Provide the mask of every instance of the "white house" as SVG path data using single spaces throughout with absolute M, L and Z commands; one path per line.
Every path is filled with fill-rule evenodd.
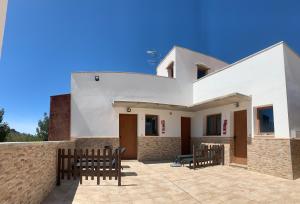
M 154 160 L 173 159 L 176 155 L 190 153 L 191 145 L 196 143 L 225 144 L 225 163 L 230 165 L 234 164 L 256 171 L 291 179 L 300 177 L 300 142 L 297 138 L 300 134 L 300 58 L 285 43 L 281 42 L 230 65 L 218 59 L 180 47 L 175 46 L 167 55 L 157 67 L 157 75 L 134 73 L 90 72 L 77 72 L 72 74 L 71 81 L 70 110 L 64 113 L 65 118 L 69 111 L 71 120 L 59 120 L 62 103 L 54 103 L 61 96 L 54 96 L 51 100 L 51 111 L 50 138 L 60 139 L 58 135 L 63 135 L 60 131 L 65 128 L 72 139 L 77 139 L 76 145 L 81 148 L 102 146 L 108 144 L 125 146 L 127 149 L 125 157 L 129 159 L 148 160 Z M 61 128 L 66 121 L 67 125 Z

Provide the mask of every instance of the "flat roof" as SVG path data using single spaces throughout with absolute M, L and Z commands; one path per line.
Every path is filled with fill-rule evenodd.
M 165 61 L 171 53 L 173 51 L 177 48 L 183 49 L 188 51 L 191 52 L 195 53 L 199 55 L 202 55 L 204 57 L 210 58 L 212 59 L 223 63 L 226 64 L 225 67 L 226 65 L 227 67 L 228 63 L 222 60 L 212 56 L 202 53 L 198 51 L 196 51 L 191 49 L 176 45 L 175 44 L 161 60 L 156 67 L 156 71 L 157 70 L 159 66 L 164 62 L 162 61 Z
M 229 68 L 231 68 L 238 64 L 239 64 L 260 54 L 265 52 L 271 49 L 280 45 L 286 45 L 288 47 L 284 42 L 285 41 L 281 41 L 268 47 L 255 53 L 241 59 L 220 69 L 218 69 L 215 71 L 208 74 L 203 77 L 200 77 L 202 78 L 196 80 L 194 83 L 195 83 L 208 77 L 212 75 L 216 74 Z
M 212 108 L 220 106 L 232 104 L 238 102 L 245 101 L 249 101 L 251 100 L 251 96 L 244 95 L 244 94 L 237 93 L 233 93 L 231 94 L 225 95 L 223 96 L 210 99 L 204 101 L 199 103 L 197 103 L 189 107 L 190 110 L 193 111 L 198 111 L 210 108 Z
M 245 101 L 249 101 L 251 100 L 251 96 L 244 95 L 239 93 L 234 93 L 226 95 L 220 97 L 212 98 L 199 103 L 197 103 L 191 106 L 186 106 L 174 104 L 168 104 L 151 102 L 143 101 L 138 101 L 120 100 L 116 100 L 112 103 L 113 107 L 120 107 L 141 108 L 155 109 L 172 110 L 183 111 L 194 112 L 199 111 L 220 106 L 232 104 L 238 102 Z
M 168 104 L 151 102 L 133 101 L 118 100 L 113 102 L 113 107 L 124 107 L 137 108 L 141 108 L 158 109 L 170 110 L 187 111 L 188 106 L 185 106 L 172 104 Z

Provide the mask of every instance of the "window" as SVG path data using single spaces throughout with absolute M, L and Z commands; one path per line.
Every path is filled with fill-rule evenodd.
M 170 78 L 174 78 L 174 62 L 173 62 L 169 64 L 167 68 L 168 73 L 168 77 Z
M 274 121 L 273 112 L 273 108 L 272 106 L 268 106 L 268 107 L 257 108 L 257 112 L 258 128 L 258 133 L 274 133 Z
M 207 75 L 208 71 L 208 68 L 206 66 L 202 65 L 199 65 L 198 63 L 197 68 L 197 79 L 199 79 Z
M 154 115 L 146 115 L 145 120 L 145 135 L 148 136 L 158 136 L 158 116 Z
M 207 116 L 207 118 L 206 131 L 208 136 L 215 135 L 221 135 L 221 114 L 214 114 L 216 115 L 211 115 Z

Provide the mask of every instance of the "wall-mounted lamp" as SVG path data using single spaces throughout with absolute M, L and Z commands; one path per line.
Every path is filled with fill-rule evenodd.
M 129 106 L 127 109 L 127 112 L 131 112 L 131 108 Z
M 236 102 L 235 105 L 236 108 L 240 107 L 239 106 L 239 102 Z
M 95 81 L 99 81 L 99 75 L 96 75 L 95 77 Z

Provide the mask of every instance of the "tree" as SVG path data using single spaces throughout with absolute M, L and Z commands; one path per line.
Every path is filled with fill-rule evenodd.
M 14 129 L 10 129 L 10 131 L 6 138 L 6 142 L 27 142 L 38 141 L 42 141 L 42 138 L 36 136 L 31 134 L 18 132 L 18 131 Z
M 0 142 L 2 142 L 6 141 L 6 138 L 8 134 L 10 129 L 9 128 L 8 124 L 3 122 L 4 114 L 5 112 L 3 108 L 1 109 L 0 110 Z
M 43 119 L 39 120 L 38 123 L 38 128 L 36 128 L 36 135 L 40 138 L 42 139 L 40 140 L 47 141 L 48 139 L 48 130 L 49 122 L 49 118 L 46 112 L 45 114 L 44 112 Z

